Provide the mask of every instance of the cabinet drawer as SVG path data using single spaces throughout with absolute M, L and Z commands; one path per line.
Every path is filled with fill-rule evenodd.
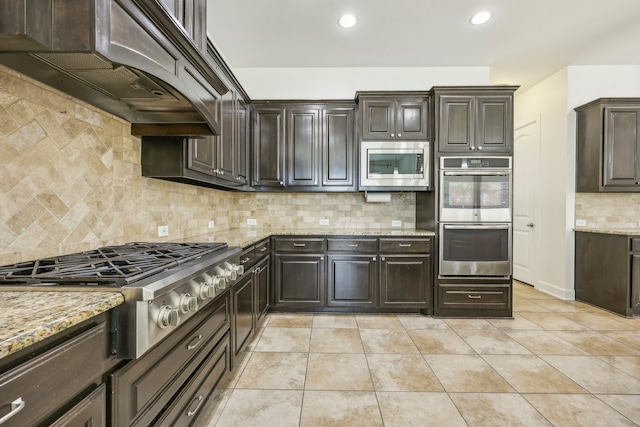
M 348 252 L 371 253 L 375 253 L 377 250 L 377 239 L 338 239 L 328 238 L 327 243 L 328 251 L 337 252 Z
M 297 252 L 299 253 L 304 252 L 310 253 L 313 252 L 325 252 L 325 238 L 278 238 L 275 242 L 275 252 Z
M 256 260 L 255 248 L 253 246 L 249 248 L 244 250 L 241 254 L 239 258 L 239 264 L 243 266 L 245 271 L 246 271 L 250 268 L 255 264 Z
M 385 238 L 380 240 L 380 252 L 385 253 L 427 253 L 431 252 L 431 239 L 389 239 Z
M 255 256 L 255 261 L 257 262 L 269 254 L 270 250 L 270 241 L 267 239 L 263 241 L 256 244 L 254 252 Z
M 16 406 L 24 402 L 23 410 L 16 411 L 14 416 L 7 420 L 5 426 L 30 426 L 40 424 L 43 420 L 75 398 L 82 390 L 86 390 L 91 384 L 98 384 L 104 371 L 104 365 L 101 361 L 108 358 L 109 336 L 106 324 L 100 324 L 53 349 L 11 370 L 0 376 L 0 417 L 7 415 L 14 401 Z
M 511 302 L 510 285 L 495 285 L 479 286 L 467 285 L 445 284 L 439 284 L 439 307 L 444 308 L 497 309 L 510 308 Z
M 640 252 L 640 238 L 632 238 L 631 241 L 631 250 L 634 252 Z
M 49 426 L 52 427 L 73 427 L 78 426 L 107 427 L 106 408 L 106 387 L 103 383 L 95 390 L 76 405 L 64 415 Z

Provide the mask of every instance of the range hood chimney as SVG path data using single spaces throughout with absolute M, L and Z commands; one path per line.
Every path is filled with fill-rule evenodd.
M 186 36 L 158 0 L 46 0 L 40 1 L 2 0 L 0 20 L 0 63 L 132 123 L 132 135 L 143 136 L 171 135 L 190 136 L 218 134 L 218 99 L 230 89 L 215 73 L 201 50 Z

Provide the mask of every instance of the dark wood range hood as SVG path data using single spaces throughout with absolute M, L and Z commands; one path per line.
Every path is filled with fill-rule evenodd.
M 230 89 L 215 73 L 205 56 L 206 46 L 198 46 L 198 42 L 187 35 L 161 1 L 149 0 L 3 0 L 0 4 L 0 63 L 48 85 L 131 122 L 133 135 L 172 135 L 193 136 L 219 133 L 216 100 Z

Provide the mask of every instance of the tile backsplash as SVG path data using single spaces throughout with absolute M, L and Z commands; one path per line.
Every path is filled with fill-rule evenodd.
M 640 194 L 632 193 L 576 193 L 575 206 L 575 216 L 576 220 L 585 220 L 588 228 L 615 228 L 640 229 Z
M 415 224 L 415 195 L 411 193 L 394 193 L 390 203 L 365 203 L 363 193 L 326 194 L 322 193 L 234 193 L 141 177 L 140 140 L 129 133 L 131 124 L 0 65 L 0 228 L 0 265 L 132 241 L 173 240 L 207 233 L 209 221 L 215 221 L 214 232 L 234 227 L 281 227 L 312 228 L 323 227 L 354 229 L 389 228 L 392 220 L 402 221 L 402 228 L 413 228 Z M 158 238 L 157 227 L 168 224 L 169 237 Z M 247 225 L 247 219 L 256 219 L 256 225 Z M 320 220 L 328 220 L 329 225 L 320 225 Z

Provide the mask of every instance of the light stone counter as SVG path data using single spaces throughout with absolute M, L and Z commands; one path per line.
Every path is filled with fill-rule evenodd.
M 599 228 L 581 227 L 577 227 L 573 229 L 575 231 L 606 234 L 626 235 L 631 236 L 640 235 L 640 229 L 622 228 Z
M 325 235 L 328 236 L 363 236 L 386 237 L 405 237 L 428 236 L 435 236 L 434 231 L 413 229 L 340 229 L 324 228 L 302 229 L 266 229 L 259 228 L 255 229 L 232 229 L 183 239 L 184 242 L 226 242 L 230 246 L 248 247 L 265 239 L 271 236 L 280 235 L 303 236 Z
M 87 291 L 22 291 L 0 290 L 0 359 L 54 335 L 82 322 L 109 310 L 123 303 L 125 298 L 118 292 Z

